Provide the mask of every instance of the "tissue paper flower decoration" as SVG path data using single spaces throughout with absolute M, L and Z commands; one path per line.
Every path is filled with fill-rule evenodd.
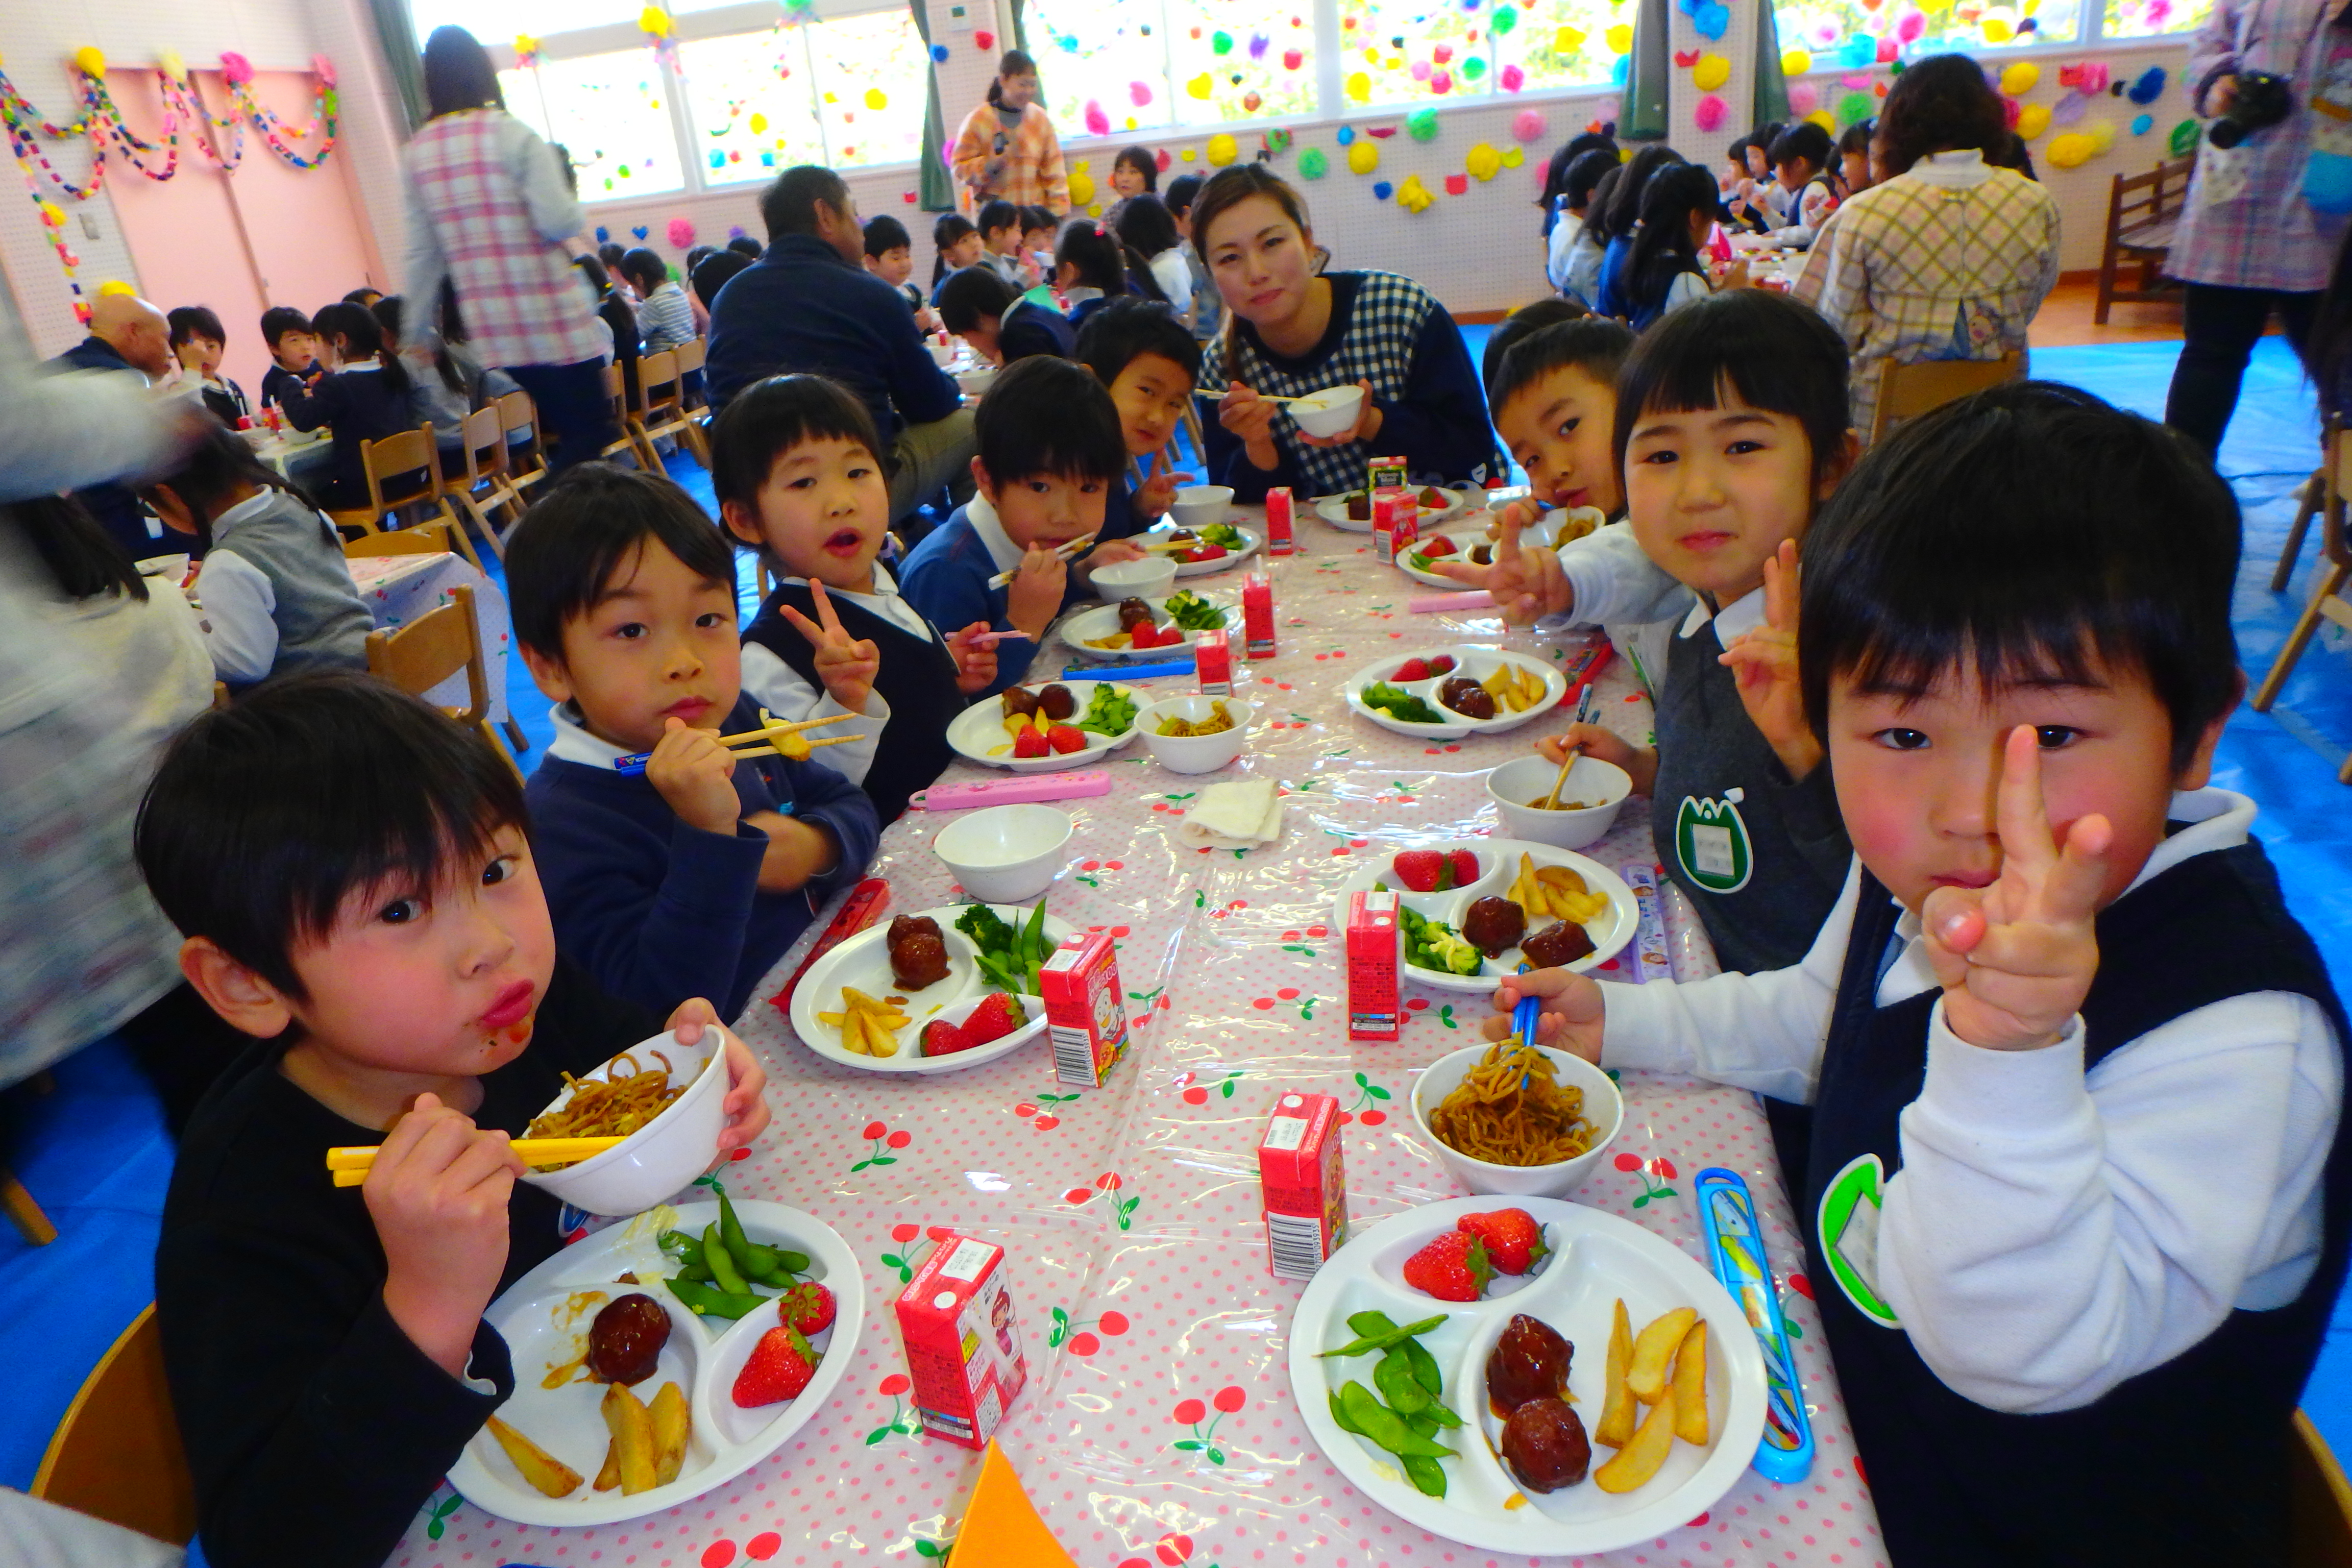
M 1796 77 L 1805 75 L 1811 69 L 1812 62 L 1810 53 L 1802 48 L 1791 48 L 1784 51 L 1781 58 L 1783 74 L 1787 77 Z
M 1504 151 L 1502 163 L 1504 167 L 1517 169 L 1524 164 L 1524 151 L 1519 147 L 1514 146 Z
M 1285 50 L 1283 58 L 1284 68 L 1287 70 L 1296 71 L 1301 68 L 1304 63 L 1304 55 L 1302 50 L 1296 48 Z
M 1133 80 L 1129 85 L 1130 102 L 1137 107 L 1147 107 L 1153 101 L 1153 90 L 1150 86 L 1141 80 Z
M 2135 136 L 2144 136 L 2152 127 L 2153 121 L 2152 115 L 2142 113 L 2134 118 L 2130 123 L 2130 129 Z
M 996 40 L 992 32 L 985 30 L 975 31 L 973 37 L 973 42 L 976 48 L 982 51 L 992 50 Z
M 1335 133 L 1339 144 L 1344 147 L 1352 144 L 1356 139 L 1356 132 L 1354 127 L 1343 124 L 1338 128 Z
M 1927 16 L 1920 9 L 1911 9 L 1906 11 L 1897 20 L 1895 37 L 1901 44 L 1907 45 L 1919 39 L 1925 33 L 1927 26 Z
M 888 100 L 887 92 L 880 88 L 869 88 L 864 96 L 864 105 L 868 110 L 879 111 L 887 108 Z
M 754 111 L 748 121 L 750 131 L 755 135 L 764 134 L 769 125 L 768 118 L 762 113 Z
M 2105 62 L 2086 61 L 2075 65 L 2061 67 L 2060 80 L 2062 85 L 2073 88 L 2085 96 L 2095 95 L 2105 91 L 2109 84 L 2110 69 Z
M 1431 79 L 1432 68 L 1428 61 L 1415 60 L 1409 70 L 1414 79 L 1426 82 Z
M 667 222 L 667 236 L 671 247 L 683 250 L 691 248 L 695 242 L 696 229 L 691 220 L 684 217 L 674 217 Z
M 1234 162 L 1238 155 L 1238 142 L 1231 133 L 1220 132 L 1211 136 L 1206 145 L 1205 155 L 1212 167 L 1223 167 Z
M 1617 56 L 1625 56 L 1630 54 L 1633 35 L 1633 29 L 1630 24 L 1620 23 L 1610 26 L 1603 35 L 1605 46 L 1609 53 Z
M 1498 73 L 1497 79 L 1506 91 L 1517 93 L 1523 87 L 1525 79 L 1523 69 L 1519 65 L 1513 63 L 1505 65 Z
M 1394 188 L 1391 183 L 1386 181 L 1375 182 L 1371 192 L 1377 201 L 1387 201 L 1393 193 Z
M 1513 120 L 1513 138 L 1521 142 L 1533 142 L 1544 139 L 1548 130 L 1547 118 L 1540 110 L 1529 109 L 1519 111 Z
M 187 79 L 187 69 L 183 58 L 177 51 L 166 49 L 158 55 L 158 69 L 166 77 L 173 81 L 184 83 Z M 323 57 L 314 57 L 314 68 L 323 61 Z M 333 85 L 331 79 L 327 85 Z
M 1788 89 L 1790 110 L 1801 119 L 1811 116 L 1819 108 L 1819 93 L 1817 88 L 1810 82 L 1790 83 Z
M 1398 203 L 1409 212 L 1417 214 L 1425 210 L 1434 203 L 1435 195 L 1426 188 L 1418 174 L 1408 175 L 1395 194 Z
M 1481 142 L 1473 145 L 1465 156 L 1465 167 L 1467 174 L 1484 183 L 1491 180 L 1501 169 L 1501 152 L 1488 142 Z
M 1582 44 L 1588 35 L 1583 29 L 1572 26 L 1563 25 L 1556 29 L 1553 43 L 1553 52 L 1566 56 L 1574 54 Z
M 2097 153 L 2105 153 L 2112 149 L 2116 139 L 2116 132 L 2112 122 L 2103 119 L 2091 121 L 2085 129 Z
M 1727 56 L 1710 52 L 1701 56 L 1693 68 L 1692 85 L 1702 92 L 1711 92 L 1725 86 L 1729 79 L 1731 63 Z
M 1358 71 L 1348 74 L 1343 85 L 1345 93 L 1349 101 L 1363 102 L 1368 100 L 1370 93 L 1370 82 L 1368 73 Z
M 2030 142 L 2039 137 L 2051 122 L 2052 111 L 2048 105 L 2038 103 L 2024 105 L 2020 111 L 2014 129 L 2022 140 Z
M 665 38 L 670 36 L 673 24 L 669 14 L 658 5 L 649 5 L 642 9 L 639 19 L 640 31 L 653 37 Z
M 1445 175 L 1444 189 L 1449 195 L 1461 195 L 1466 194 L 1470 178 L 1467 174 L 1456 174 Z
M 1723 99 L 1710 92 L 1699 99 L 1694 107 L 1694 121 L 1698 130 L 1704 132 L 1712 133 L 1720 129 L 1727 114 L 1727 106 Z
M 1088 133 L 1098 136 L 1108 135 L 1110 129 L 1108 116 L 1097 100 L 1089 100 L 1085 106 L 1083 119 Z
M 1837 107 L 1836 119 L 1840 126 L 1851 125 L 1871 118 L 1875 113 L 1876 106 L 1873 96 L 1867 92 L 1854 91 L 1843 96 Z
M 1441 70 L 1433 73 L 1430 79 L 1429 84 L 1433 94 L 1444 95 L 1449 91 L 1453 82 L 1453 78 L 1449 72 Z
M 247 84 L 253 79 L 254 70 L 248 59 L 240 53 L 231 51 L 221 54 L 220 64 L 225 82 L 232 86 Z
M 2079 132 L 2070 132 L 2053 138 L 2048 145 L 2044 155 L 2054 167 L 2072 169 L 2086 162 L 2098 149 L 2089 135 Z
M 610 241 L 610 233 L 608 227 L 600 225 L 593 232 L 594 237 L 600 246 Z
M 1187 81 L 1187 92 L 1197 100 L 1206 100 L 1211 97 L 1213 89 L 1213 79 L 1210 74 L 1203 72 Z
M 1297 163 L 1297 173 L 1303 179 L 1313 180 L 1323 178 L 1328 172 L 1328 163 L 1327 155 L 1321 148 L 1307 148 L 1300 153 Z
M 1068 174 L 1067 184 L 1069 198 L 1074 205 L 1083 206 L 1092 202 L 1096 189 L 1095 181 L 1081 169 Z
M 311 60 L 312 70 L 322 87 L 331 89 L 337 86 L 338 80 L 336 70 L 331 60 L 322 54 L 314 54 Z M 174 74 L 180 78 L 184 79 L 184 66 Z M 171 60 L 176 63 L 179 58 L 174 54 L 169 57 Z
M 1348 161 L 1349 170 L 1360 175 L 1371 174 L 1379 164 L 1379 148 L 1375 142 L 1367 140 L 1355 142 L 1349 149 Z
M 1989 44 L 1999 44 L 2010 41 L 2017 36 L 2017 18 L 2015 13 L 2005 7 L 1995 7 L 1986 12 L 1979 22 L 1981 34 Z
M 1695 30 L 1709 40 L 1719 40 L 1727 29 L 1729 18 L 1728 8 L 1717 0 L 1703 0 L 1691 14 Z
M 1433 108 L 1423 107 L 1414 110 L 1406 120 L 1406 130 L 1414 141 L 1426 142 L 1435 139 L 1439 127 L 1437 112 Z
M 2011 64 L 2001 71 L 1999 80 L 1999 91 L 2012 97 L 2021 97 L 2033 89 L 2039 82 L 2039 68 L 2033 61 L 2018 61 Z
M 95 46 L 86 46 L 77 51 L 72 58 L 76 68 L 89 77 L 102 79 L 106 68 L 104 53 Z
M 2168 134 L 2168 149 L 2175 157 L 2186 156 L 2196 149 L 2200 134 L 2199 122 L 2192 117 L 2179 121 Z
M 2147 105 L 2154 102 L 2164 91 L 2167 82 L 2167 72 L 2163 67 L 2151 67 L 2137 78 L 2126 94 L 2134 104 Z

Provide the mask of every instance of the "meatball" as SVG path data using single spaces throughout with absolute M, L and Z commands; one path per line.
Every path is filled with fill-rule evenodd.
M 1538 1398 L 1518 1405 L 1505 1424 L 1500 1445 L 1502 1457 L 1517 1479 L 1529 1492 L 1549 1493 L 1583 1481 L 1591 1462 L 1591 1445 L 1580 1416 L 1570 1405 L 1557 1398 Z
M 1565 1394 L 1573 1352 L 1571 1343 L 1545 1323 L 1523 1314 L 1515 1315 L 1486 1360 L 1486 1375 L 1490 1405 L 1497 1415 L 1507 1416 L 1533 1399 L 1560 1399 Z
M 885 938 L 896 985 L 906 990 L 923 990 L 947 977 L 948 959 L 943 936 L 936 921 L 929 917 L 902 915 L 893 921 Z
M 1129 633 L 1139 626 L 1156 626 L 1156 618 L 1150 605 L 1141 597 L 1129 596 L 1120 601 L 1118 609 L 1119 630 Z
M 1596 951 L 1595 944 L 1584 927 L 1572 921 L 1560 921 L 1527 938 L 1520 944 L 1521 952 L 1530 964 L 1539 967 L 1562 967 L 1590 955 Z
M 656 1369 L 657 1358 L 672 1331 L 671 1318 L 660 1305 L 644 1293 L 630 1292 L 612 1301 L 599 1311 L 589 1331 L 586 1367 L 593 1377 L 606 1383 L 635 1384 L 651 1376 Z
M 1037 695 L 1024 688 L 1016 686 L 1006 689 L 1001 696 L 1005 718 L 1020 717 L 1034 712 L 1040 704 Z
M 1464 939 L 1491 958 L 1507 950 L 1519 945 L 1527 925 L 1524 910 L 1517 902 L 1496 897 L 1475 900 L 1466 911 L 1461 928 Z
M 1058 682 L 1045 686 L 1038 694 L 1037 707 L 1050 721 L 1066 721 L 1076 711 L 1076 698 L 1069 689 Z
M 1439 701 L 1443 706 L 1472 719 L 1486 720 L 1496 717 L 1495 697 L 1478 682 L 1465 676 L 1448 678 L 1439 688 Z

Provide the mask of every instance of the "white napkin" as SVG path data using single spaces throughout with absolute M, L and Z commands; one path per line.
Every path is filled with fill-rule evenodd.
M 1208 785 L 1192 804 L 1177 829 L 1178 843 L 1192 848 L 1240 849 L 1272 844 L 1281 837 L 1283 810 L 1274 780 L 1259 780 Z

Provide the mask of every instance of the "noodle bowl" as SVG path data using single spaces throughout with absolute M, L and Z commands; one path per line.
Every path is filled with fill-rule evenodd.
M 1623 1107 L 1616 1087 L 1600 1068 L 1566 1051 L 1537 1047 L 1534 1070 L 1517 1041 L 1481 1043 L 1442 1058 L 1422 1071 L 1412 1093 L 1412 1111 L 1442 1163 L 1470 1190 L 1479 1193 L 1534 1196 L 1566 1196 L 1599 1162 L 1621 1126 Z

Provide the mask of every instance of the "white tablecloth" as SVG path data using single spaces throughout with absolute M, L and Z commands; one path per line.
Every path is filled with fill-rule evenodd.
M 353 579 L 378 628 L 394 629 L 452 601 L 451 588 L 461 584 L 473 589 L 475 614 L 484 654 L 490 704 L 489 719 L 495 725 L 508 718 L 507 671 L 511 632 L 507 603 L 499 586 L 457 554 L 438 552 L 433 554 L 355 558 L 349 562 Z M 470 700 L 462 671 L 429 694 L 430 701 L 461 709 Z

